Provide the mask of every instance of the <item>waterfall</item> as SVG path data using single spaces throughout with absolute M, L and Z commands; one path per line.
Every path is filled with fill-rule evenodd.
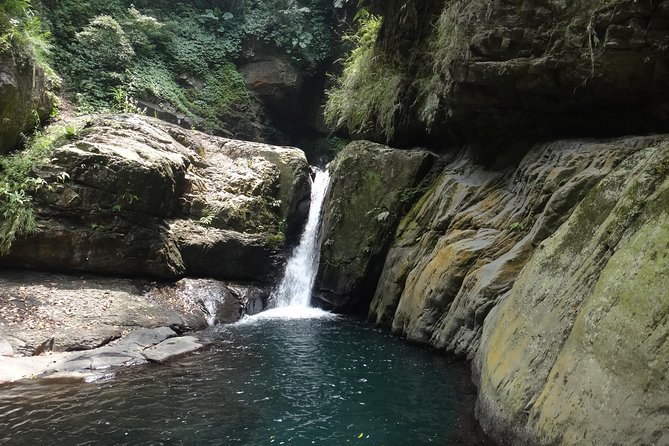
M 318 170 L 313 181 L 311 195 L 311 203 L 306 225 L 302 234 L 298 245 L 294 250 L 287 263 L 284 275 L 280 283 L 271 295 L 277 307 L 297 307 L 306 308 L 310 307 L 311 295 L 317 273 L 320 250 L 319 241 L 319 234 L 321 210 L 329 182 L 329 174 L 327 170 Z

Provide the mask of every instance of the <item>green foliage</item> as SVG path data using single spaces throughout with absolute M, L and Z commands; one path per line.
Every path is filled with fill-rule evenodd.
M 248 95 L 232 62 L 239 59 L 244 49 L 250 53 L 258 41 L 276 47 L 304 69 L 312 69 L 330 55 L 334 12 L 332 0 L 248 0 L 173 2 L 165 0 L 109 0 L 105 2 L 77 0 L 42 0 L 44 18 L 48 17 L 59 46 L 56 52 L 58 62 L 68 80 L 67 85 L 81 111 L 118 110 L 127 111 L 132 108 L 133 98 L 145 99 L 160 103 L 168 102 L 179 111 L 192 118 L 199 115 L 208 127 L 215 127 L 216 115 L 223 116 L 232 104 L 247 103 Z
M 393 66 L 385 61 L 382 55 L 376 53 L 375 48 L 376 39 L 381 25 L 381 18 L 364 14 L 359 18 L 359 28 L 356 33 L 347 37 L 355 46 L 344 63 L 344 70 L 335 87 L 326 92 L 328 98 L 325 110 L 325 118 L 327 123 L 334 128 L 348 128 L 351 132 L 361 133 L 376 131 L 381 133 L 389 140 L 394 134 L 395 117 L 400 107 L 402 76 Z
M 40 19 L 31 8 L 31 0 L 3 0 L 0 4 L 0 53 L 13 50 L 15 54 L 29 59 L 32 63 L 41 68 L 54 83 L 58 84 L 59 78 L 51 67 L 50 60 L 52 46 L 50 42 L 51 35 L 43 29 Z
M 176 81 L 173 73 L 165 63 L 160 60 L 143 59 L 136 64 L 131 70 L 129 88 L 129 94 L 133 96 L 152 100 L 163 101 L 167 101 L 180 111 L 192 117 L 195 116 L 191 110 L 192 106 L 191 101 L 188 99 L 186 90 L 179 85 Z
M 59 139 L 66 138 L 76 130 L 55 129 L 46 134 L 37 134 L 30 139 L 24 150 L 15 154 L 0 157 L 0 214 L 2 218 L 0 225 L 0 255 L 7 253 L 15 239 L 28 234 L 35 230 L 36 224 L 34 215 L 32 194 L 47 184 L 43 179 L 31 175 L 33 168 L 38 165 L 47 164 L 54 145 Z
M 77 94 L 80 101 L 96 107 L 103 108 L 111 103 L 114 96 L 113 89 L 122 87 L 128 81 L 127 71 L 132 65 L 135 53 L 126 34 L 118 22 L 110 16 L 103 15 L 95 18 L 77 34 L 71 48 L 69 71 L 70 83 L 78 86 Z
M 229 113 L 233 106 L 237 106 L 245 104 L 249 102 L 250 97 L 242 77 L 231 63 L 224 63 L 217 69 L 211 72 L 206 76 L 203 88 L 197 94 L 197 98 L 194 102 L 194 110 L 201 116 L 205 117 L 205 129 L 210 129 L 216 126 L 217 117 Z

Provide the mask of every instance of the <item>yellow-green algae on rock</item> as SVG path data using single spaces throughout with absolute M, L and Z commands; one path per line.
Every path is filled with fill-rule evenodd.
M 669 144 L 661 143 L 629 158 L 594 188 L 557 232 L 543 243 L 521 274 L 510 295 L 485 321 L 481 345 L 474 368 L 479 375 L 479 398 L 477 410 L 485 429 L 504 440 L 534 444 L 625 444 L 644 445 L 669 444 L 669 320 Z

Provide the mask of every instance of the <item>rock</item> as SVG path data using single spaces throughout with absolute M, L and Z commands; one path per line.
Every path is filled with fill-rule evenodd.
M 418 150 L 403 151 L 364 141 L 358 141 L 352 143 L 341 151 L 331 166 L 332 179 L 325 201 L 323 215 L 321 256 L 316 288 L 316 295 L 321 305 L 343 311 L 366 311 L 380 273 L 382 263 L 397 225 L 406 208 L 415 196 L 422 180 L 428 172 L 435 158 L 430 152 Z
M 69 356 L 62 360 L 57 362 L 40 373 L 66 372 L 97 371 L 107 370 L 113 367 L 130 366 L 137 365 L 147 362 L 142 356 L 133 352 L 123 351 L 110 347 L 103 347 L 73 356 Z
M 369 319 L 417 342 L 423 342 L 471 358 L 477 351 L 484 321 L 489 312 L 500 302 L 513 286 L 520 272 L 542 241 L 556 231 L 587 193 L 618 164 L 635 153 L 666 142 L 667 136 L 621 138 L 609 141 L 563 140 L 535 145 L 518 165 L 499 170 L 486 169 L 475 162 L 473 154 L 466 150 L 453 157 L 445 166 L 431 187 L 401 221 L 387 256 L 369 311 Z
M 157 219 L 152 219 L 142 225 L 114 216 L 83 215 L 79 218 L 71 218 L 49 215 L 45 213 L 41 216 L 35 233 L 24 239 L 17 239 L 13 244 L 10 253 L 0 258 L 0 264 L 58 271 L 84 271 L 129 276 L 147 276 L 173 280 L 187 272 L 176 239 L 168 232 L 168 228 Z
M 298 149 L 230 140 L 183 129 L 154 119 L 132 115 L 103 115 L 78 118 L 65 126 L 51 128 L 57 137 L 50 164 L 35 166 L 34 173 L 48 184 L 36 193 L 37 229 L 31 236 L 16 241 L 8 254 L 0 258 L 0 264 L 65 271 L 82 271 L 131 276 L 148 276 L 164 279 L 174 279 L 184 275 L 263 281 L 271 280 L 274 268 L 281 263 L 286 237 L 291 241 L 303 225 L 310 194 L 309 168 L 304 153 Z M 231 258 L 222 268 L 218 267 L 220 258 Z M 57 133 L 69 128 L 64 137 Z
M 117 342 L 114 346 L 116 348 L 123 351 L 142 351 L 152 346 L 162 342 L 177 335 L 175 331 L 168 327 L 158 327 L 158 328 L 134 330 Z
M 54 336 L 50 351 L 58 352 L 61 351 L 77 351 L 94 349 L 105 345 L 122 336 L 122 330 L 117 327 L 102 326 L 86 331 L 66 329 L 60 331 Z
M 664 409 L 669 398 L 669 384 L 666 379 L 669 368 L 668 318 L 669 312 L 668 276 L 669 260 L 666 247 L 669 242 L 669 144 L 665 139 L 625 160 L 588 194 L 554 235 L 545 240 L 519 276 L 509 295 L 493 310 L 484 323 L 481 345 L 474 366 L 479 383 L 478 414 L 484 428 L 502 441 L 535 444 L 665 444 L 669 439 L 669 414 Z
M 233 280 L 257 280 L 268 282 L 277 274 L 281 264 L 280 250 L 272 241 L 263 236 L 257 236 L 236 232 L 204 227 L 177 221 L 172 224 L 170 228 L 175 235 L 186 267 L 193 275 Z M 214 264 L 212 259 L 219 259 Z
M 257 57 L 253 60 L 241 66 L 239 70 L 243 77 L 248 88 L 261 98 L 263 103 L 274 110 L 280 110 L 284 113 L 295 112 L 294 108 L 298 103 L 297 99 L 302 83 L 301 75 L 291 63 L 283 58 L 275 55 L 266 55 Z
M 666 86 L 669 81 L 669 54 L 666 50 L 669 21 L 659 2 L 642 2 L 627 0 L 565 2 L 561 0 L 548 0 L 542 3 L 517 1 L 469 1 L 404 3 L 400 1 L 372 1 L 383 18 L 383 25 L 376 43 L 374 59 L 379 65 L 369 70 L 385 70 L 403 81 L 395 93 L 401 105 L 395 117 L 395 141 L 407 145 L 415 144 L 416 137 L 423 137 L 438 143 L 445 138 L 463 141 L 479 140 L 491 145 L 498 140 L 500 148 L 520 135 L 563 137 L 568 134 L 589 135 L 614 135 L 668 131 Z M 386 140 L 382 135 L 375 135 L 378 140 Z
M 254 286 L 229 283 L 208 279 L 183 279 L 164 292 L 174 293 L 180 299 L 198 307 L 206 317 L 207 321 L 210 326 L 233 323 L 239 321 L 244 314 L 255 314 L 264 308 L 270 292 Z
M 142 354 L 146 359 L 152 362 L 164 363 L 164 362 L 173 357 L 193 352 L 203 347 L 203 344 L 198 342 L 197 338 L 190 336 L 183 336 L 166 340 L 155 346 L 144 350 Z
M 164 286 L 144 281 L 90 276 L 77 277 L 31 271 L 5 270 L 0 272 L 0 337 L 9 341 L 16 355 L 29 355 L 53 352 L 92 349 L 107 344 L 112 340 L 139 327 L 148 328 L 168 327 L 180 333 L 201 329 L 207 327 L 206 315 L 198 308 L 176 296 L 159 292 Z
M 21 143 L 25 133 L 29 132 L 36 127 L 36 123 L 46 120 L 50 115 L 54 104 L 55 96 L 50 92 L 51 86 L 51 80 L 40 65 L 35 63 L 28 55 L 20 53 L 15 47 L 9 50 L 0 52 L 0 154 L 6 153 L 10 150 L 15 148 Z
M 0 337 L 0 356 L 13 356 L 14 354 L 14 350 L 11 344 L 7 339 Z

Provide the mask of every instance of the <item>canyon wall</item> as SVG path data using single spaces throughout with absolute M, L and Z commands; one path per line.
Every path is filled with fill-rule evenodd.
M 368 108 L 364 128 L 348 127 L 349 133 L 398 146 L 428 146 L 436 156 L 427 172 L 413 182 L 418 193 L 396 200 L 397 218 L 374 238 L 383 251 L 366 249 L 362 242 L 353 253 L 347 241 L 329 235 L 323 249 L 326 270 L 332 257 L 348 258 L 345 267 L 383 261 L 381 270 L 353 268 L 368 291 L 348 296 L 339 311 L 348 311 L 358 301 L 372 321 L 408 339 L 469 358 L 478 392 L 477 415 L 487 433 L 503 444 L 637 444 L 652 445 L 669 443 L 668 326 L 667 254 L 669 151 L 668 121 L 669 1 L 437 1 L 411 2 L 373 2 L 371 11 L 384 17 L 373 46 L 372 66 L 365 66 L 369 73 L 384 73 L 387 89 L 372 89 L 363 79 L 341 84 L 348 95 L 384 92 L 377 99 L 395 107 Z M 344 179 L 355 187 L 339 190 L 332 200 L 349 203 L 355 215 L 373 215 L 379 196 L 363 204 L 354 199 L 356 191 L 367 190 L 371 170 L 341 169 L 350 152 L 345 149 L 333 165 L 333 184 Z M 363 217 L 345 227 L 332 225 L 336 204 L 326 203 L 323 231 L 363 234 L 378 230 L 379 223 Z M 386 169 L 385 184 L 406 184 L 392 177 L 416 152 L 407 149 L 406 161 L 396 160 L 396 169 Z M 391 118 L 375 114 L 375 110 L 392 110 Z M 345 127 L 355 120 L 341 119 Z

